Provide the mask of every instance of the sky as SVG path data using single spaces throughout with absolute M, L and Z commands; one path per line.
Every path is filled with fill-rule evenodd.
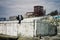
M 60 0 L 0 0 L 0 17 L 6 17 L 19 15 L 25 15 L 26 12 L 33 12 L 34 10 L 34 6 L 35 6 L 39 5 L 40 7 L 40 5 L 45 7 L 43 8 L 46 10 L 46 14 L 50 13 L 52 11 L 56 10 L 60 11 Z

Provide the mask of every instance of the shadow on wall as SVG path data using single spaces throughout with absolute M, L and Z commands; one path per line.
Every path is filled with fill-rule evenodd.
M 18 40 L 14 38 L 6 38 L 0 37 L 0 40 Z

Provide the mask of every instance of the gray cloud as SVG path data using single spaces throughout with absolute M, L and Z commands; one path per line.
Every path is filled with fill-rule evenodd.
M 25 13 L 29 11 L 33 11 L 33 6 L 37 5 L 41 5 L 44 6 L 45 10 L 46 8 L 47 14 L 52 11 L 58 9 L 56 10 L 60 10 L 59 7 L 60 9 L 60 5 L 59 0 L 55 1 L 57 0 L 53 1 L 55 0 L 47 0 L 49 1 L 45 0 L 0 0 L 0 17 L 1 15 L 7 17 L 16 15 L 20 14 L 24 15 Z M 58 3 L 57 4 L 57 2 L 58 2 Z M 1 7 L 2 7 L 2 8 L 1 9 Z
M 43 5 L 44 6 L 46 10 L 46 14 L 50 13 L 52 11 L 56 10 L 60 10 L 60 0 L 38 0 L 40 1 L 39 4 L 39 5 Z

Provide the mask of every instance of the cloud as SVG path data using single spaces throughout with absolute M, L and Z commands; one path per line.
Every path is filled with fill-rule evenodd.
M 60 10 L 60 0 L 38 0 L 42 2 L 39 2 L 39 4 L 44 6 L 46 10 L 46 14 L 50 13 L 52 11 L 56 10 Z
M 0 0 L 0 15 L 1 13 L 0 17 L 1 15 L 7 17 L 11 16 L 18 15 L 22 14 L 23 16 L 26 12 L 31 11 L 33 11 L 33 6 L 37 5 L 41 5 L 44 6 L 44 7 L 46 10 L 47 11 L 46 14 L 50 13 L 52 11 L 58 9 L 56 10 L 60 10 L 60 0 Z M 1 9 L 1 7 L 2 7 L 2 8 Z

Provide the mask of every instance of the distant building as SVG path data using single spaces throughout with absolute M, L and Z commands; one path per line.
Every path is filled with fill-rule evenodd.
M 0 18 L 0 21 L 6 21 L 6 18 Z
M 35 17 L 44 16 L 46 12 L 46 10 L 44 10 L 43 6 L 34 6 L 34 12 L 27 12 L 24 17 L 25 18 Z
M 32 14 L 35 12 L 28 12 L 25 14 L 27 18 L 35 16 Z
M 44 12 L 43 6 L 34 6 L 34 15 L 37 16 L 44 16 L 45 14 L 45 10 Z
M 17 20 L 17 16 L 11 16 L 10 15 L 9 20 L 14 21 L 12 20 Z
M 60 19 L 60 15 L 55 15 L 57 16 L 53 16 L 54 19 Z

